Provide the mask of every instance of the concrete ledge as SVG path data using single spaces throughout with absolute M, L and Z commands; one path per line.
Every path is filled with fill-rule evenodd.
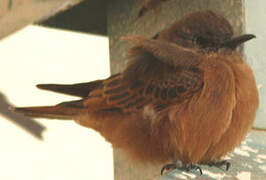
M 24 0 L 1 0 L 0 3 L 0 39 L 1 39 L 14 32 L 26 26 L 27 25 L 40 20 L 42 19 L 46 19 L 51 16 L 59 12 L 67 9 L 80 2 L 80 0 Z

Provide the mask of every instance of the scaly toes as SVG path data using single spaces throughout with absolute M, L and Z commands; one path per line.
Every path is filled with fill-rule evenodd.
M 172 170 L 177 168 L 176 164 L 174 163 L 170 164 L 167 164 L 162 167 L 161 171 L 161 175 L 163 175 L 163 172 L 166 170 L 171 170 L 172 168 Z
M 222 168 L 220 167 L 224 166 L 227 168 L 224 170 L 228 171 L 231 165 L 231 163 L 230 162 L 226 160 L 221 160 L 223 161 L 214 161 L 207 164 L 207 165 L 211 167 L 214 166 L 218 168 Z
M 201 175 L 203 174 L 202 171 L 201 167 L 199 165 L 192 163 L 190 163 L 182 165 L 181 166 L 176 163 L 172 163 L 170 164 L 166 164 L 166 165 L 162 167 L 161 171 L 161 175 L 163 175 L 164 171 L 167 170 L 172 170 L 177 169 L 181 171 L 186 171 L 188 172 L 192 170 L 199 170 L 199 171 Z

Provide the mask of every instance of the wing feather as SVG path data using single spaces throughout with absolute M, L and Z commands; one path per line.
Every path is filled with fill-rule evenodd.
M 182 66 L 173 67 L 155 59 L 155 57 L 136 46 L 133 51 L 138 54 L 131 57 L 131 61 L 123 73 L 110 78 L 103 82 L 103 95 L 107 102 L 108 103 L 120 108 L 124 111 L 135 111 L 150 103 L 157 104 L 167 104 L 175 102 L 180 102 L 194 95 L 193 94 L 201 89 L 203 85 L 203 72 L 196 67 L 180 67 Z

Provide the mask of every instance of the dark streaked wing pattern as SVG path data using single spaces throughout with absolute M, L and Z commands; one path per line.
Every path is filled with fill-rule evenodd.
M 126 111 L 135 111 L 150 103 L 161 104 L 167 104 L 173 102 L 179 102 L 192 96 L 196 92 L 202 88 L 203 84 L 203 72 L 195 67 L 173 67 L 158 60 L 153 56 L 137 47 L 134 51 L 137 51 L 137 57 L 134 57 L 130 62 L 124 73 L 110 78 L 103 82 L 103 94 L 106 99 L 108 104 L 112 104 L 116 107 L 118 107 Z

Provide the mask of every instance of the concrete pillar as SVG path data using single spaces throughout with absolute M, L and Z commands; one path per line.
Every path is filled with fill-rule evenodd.
M 137 20 L 136 19 L 139 10 L 144 0 L 113 0 L 108 2 L 107 7 L 107 28 L 110 45 L 110 50 L 111 70 L 112 74 L 119 72 L 124 69 L 127 61 L 125 58 L 125 54 L 130 45 L 129 43 L 121 41 L 121 37 L 128 35 L 137 34 L 147 37 L 151 37 L 171 24 L 187 13 L 200 10 L 211 10 L 222 15 L 230 21 L 234 28 L 235 34 L 243 34 L 245 27 L 245 19 L 244 4 L 243 0 L 189 0 L 191 1 L 183 0 L 163 0 L 156 10 L 150 10 Z M 120 150 L 114 148 L 115 180 L 141 180 L 160 179 L 160 169 L 162 165 L 142 165 L 129 161 Z

